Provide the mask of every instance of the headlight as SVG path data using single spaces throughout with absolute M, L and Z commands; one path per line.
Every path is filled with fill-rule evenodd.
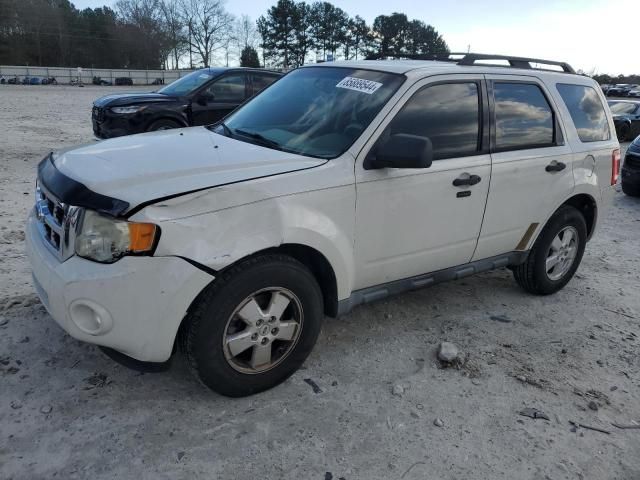
M 145 106 L 126 106 L 124 107 L 113 107 L 110 109 L 112 113 L 119 114 L 132 114 L 141 111 L 147 107 Z
M 81 257 L 104 263 L 113 263 L 121 257 L 130 254 L 150 254 L 153 250 L 159 235 L 159 229 L 155 224 L 123 221 L 104 216 L 87 209 L 84 214 L 80 231 L 76 237 L 75 244 L 76 254 Z

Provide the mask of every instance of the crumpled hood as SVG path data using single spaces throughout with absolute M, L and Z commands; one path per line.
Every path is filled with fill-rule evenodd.
M 177 100 L 178 98 L 153 92 L 131 92 L 129 93 L 122 93 L 112 94 L 101 97 L 94 101 L 94 105 L 102 108 L 105 107 L 121 106 L 139 104 L 153 102 L 172 102 Z
M 92 191 L 99 194 L 128 202 L 131 209 L 143 203 L 212 187 L 310 168 L 324 164 L 326 160 L 312 158 L 271 149 L 229 138 L 202 127 L 194 127 L 126 136 L 85 145 L 60 152 L 53 156 L 55 167 L 64 175 L 82 184 Z

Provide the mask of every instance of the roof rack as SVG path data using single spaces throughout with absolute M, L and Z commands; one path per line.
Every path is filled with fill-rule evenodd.
M 367 58 L 369 59 L 398 58 L 417 60 L 431 60 L 452 62 L 462 66 L 471 66 L 478 65 L 476 61 L 490 61 L 495 60 L 508 62 L 511 68 L 530 69 L 557 71 L 558 70 L 540 67 L 537 65 L 560 67 L 564 73 L 576 74 L 575 70 L 567 63 L 533 58 L 502 55 L 471 53 L 466 53 L 452 52 L 445 54 L 409 54 L 398 56 L 391 56 L 375 55 Z M 494 66 L 506 66 L 501 64 L 494 64 Z M 489 65 L 486 62 L 481 65 Z

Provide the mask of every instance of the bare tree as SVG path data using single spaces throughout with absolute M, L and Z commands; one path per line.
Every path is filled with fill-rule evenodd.
M 244 14 L 236 20 L 234 28 L 235 31 L 234 36 L 236 40 L 238 49 L 240 51 L 247 47 L 255 48 L 256 44 L 258 41 L 258 33 L 255 22 L 253 22 L 249 16 Z
M 171 50 L 171 55 L 173 59 L 174 68 L 178 68 L 180 56 L 186 51 L 187 43 L 187 39 L 185 35 L 185 26 L 178 3 L 174 0 L 161 0 L 159 6 L 162 13 L 163 21 L 167 39 L 168 46 Z
M 200 57 L 205 68 L 210 66 L 213 54 L 219 49 L 224 48 L 232 29 L 234 17 L 225 10 L 223 0 L 180 0 L 180 6 L 182 13 L 183 21 L 189 28 L 189 45 Z

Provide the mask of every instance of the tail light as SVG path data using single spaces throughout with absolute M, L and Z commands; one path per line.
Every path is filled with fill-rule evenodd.
M 619 177 L 620 171 L 620 166 L 621 156 L 620 149 L 615 149 L 612 153 L 612 164 L 611 181 L 611 185 L 616 185 Z

